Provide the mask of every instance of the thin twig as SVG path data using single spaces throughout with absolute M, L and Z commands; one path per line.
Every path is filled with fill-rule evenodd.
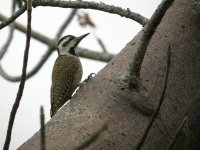
M 75 15 L 78 9 L 74 8 L 76 9 L 73 9 L 67 18 L 64 22 L 60 27 L 58 31 L 57 32 L 56 37 L 55 35 L 55 40 L 58 40 L 60 38 L 64 31 L 68 26 L 71 22 Z M 80 1 L 82 0 L 77 0 Z
M 77 11 L 77 9 L 73 9 L 68 17 L 61 27 L 59 29 L 56 35 L 57 40 L 59 38 L 60 38 L 65 29 L 66 29 L 74 17 Z
M 8 37 L 5 43 L 2 47 L 0 53 L 0 60 L 1 60 L 7 51 L 13 38 L 14 29 L 14 25 L 12 23 L 10 26 L 9 33 Z
M 167 150 L 171 150 L 176 142 L 177 138 L 181 135 L 181 131 L 182 133 L 184 126 L 185 128 L 187 121 L 188 123 L 188 117 L 187 116 L 185 117 L 184 118 L 179 125 L 176 131 L 174 136 L 167 147 Z
M 41 148 L 41 150 L 45 150 L 46 149 L 45 136 L 45 119 L 43 106 L 41 106 L 40 109 L 40 128 L 41 128 L 40 133 L 41 135 L 40 140 L 41 144 L 40 142 Z
M 103 132 L 104 131 L 108 128 L 106 122 L 101 128 L 97 130 L 95 134 L 93 135 L 82 144 L 80 145 L 76 148 L 73 150 L 83 150 L 83 149 L 88 147 L 98 139 L 98 138 Z
M 32 30 L 31 35 L 33 38 L 43 43 L 44 44 L 50 45 L 50 43 L 54 43 L 52 45 L 56 45 L 54 44 L 56 42 L 52 41 L 53 40 L 44 35 L 39 33 L 39 32 Z M 19 23 L 15 22 L 13 23 L 15 28 L 20 31 L 26 34 L 27 30 L 27 28 L 23 25 Z M 0 14 L 0 21 L 3 21 L 7 20 L 7 17 L 2 14 Z
M 80 26 L 85 27 L 87 26 L 91 28 L 94 36 L 97 42 L 101 48 L 103 53 L 107 53 L 108 52 L 105 45 L 102 40 L 98 37 L 95 31 L 96 27 L 95 23 L 94 22 L 91 18 L 91 16 L 87 13 L 82 13 L 84 14 L 80 14 L 78 15 L 78 19 Z
M 167 10 L 172 4 L 174 0 L 163 0 L 154 13 L 147 24 L 145 26 L 143 29 L 143 34 L 138 44 L 138 46 L 132 62 L 130 63 L 129 68 L 129 78 L 130 76 L 129 84 L 129 88 L 132 89 L 136 89 L 138 88 L 138 84 L 136 80 L 133 79 L 138 79 L 140 75 L 141 66 L 143 61 L 144 56 L 147 50 L 147 47 L 151 38 L 154 33 L 156 29 L 156 28 L 161 21 L 164 15 Z
M 144 26 L 148 21 L 148 19 L 144 17 L 137 13 L 131 12 L 127 7 L 127 10 L 122 8 L 111 5 L 109 5 L 102 3 L 91 2 L 81 1 L 83 2 L 77 1 L 45 1 L 35 0 L 33 1 L 33 5 L 34 7 L 41 6 L 49 6 L 53 7 L 70 8 L 76 8 L 89 9 L 93 9 L 102 11 L 114 14 L 117 14 L 121 16 L 121 17 L 125 17 L 133 20 L 139 23 Z
M 10 26 L 8 38 L 7 40 L 1 49 L 0 54 L 0 61 L 2 59 L 4 55 L 7 51 L 7 50 L 9 47 L 13 37 L 14 29 L 14 24 L 11 24 Z M 12 0 L 12 5 L 11 12 L 12 16 L 15 12 L 16 5 L 16 1 L 14 0 Z
M 28 0 L 27 7 L 28 8 L 27 15 L 27 29 L 26 42 L 24 54 L 24 58 L 23 62 L 22 73 L 21 81 L 19 85 L 19 87 L 16 98 L 11 111 L 10 116 L 9 122 L 8 125 L 7 133 L 4 145 L 3 150 L 8 150 L 9 148 L 11 138 L 12 130 L 16 114 L 17 110 L 19 106 L 20 102 L 22 96 L 25 83 L 26 79 L 26 72 L 28 60 L 29 49 L 30 45 L 31 31 L 31 21 L 32 5 L 32 0 Z
M 102 49 L 103 52 L 106 53 L 107 53 L 107 49 L 106 49 L 105 45 L 101 39 L 97 37 L 96 39 L 98 43 Z
M 47 60 L 51 55 L 53 51 L 52 47 L 51 49 L 50 47 L 46 52 L 41 58 L 38 62 L 33 68 L 33 69 L 26 74 L 26 79 L 28 79 L 35 75 L 41 68 Z M 17 82 L 21 81 L 21 76 L 16 76 L 10 75 L 6 72 L 2 66 L 1 64 L 0 66 L 0 75 L 5 79 L 11 82 Z
M 153 116 L 152 116 L 150 121 L 146 129 L 145 130 L 143 135 L 138 142 L 135 147 L 134 150 L 140 150 L 142 146 L 145 141 L 148 134 L 155 120 L 155 119 L 159 113 L 159 111 L 164 100 L 167 87 L 168 78 L 169 74 L 169 72 L 171 61 L 171 48 L 169 44 L 167 55 L 167 66 L 165 78 L 164 85 L 158 105 L 154 113 L 153 112 Z
M 11 23 L 22 14 L 26 11 L 27 7 L 26 5 L 23 5 L 19 10 L 15 12 L 12 16 L 0 24 L 0 30 L 5 27 Z

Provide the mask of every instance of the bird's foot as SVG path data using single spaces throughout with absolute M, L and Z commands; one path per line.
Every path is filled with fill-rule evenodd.
M 79 83 L 79 89 L 93 77 L 97 75 L 95 73 L 91 73 L 83 82 Z

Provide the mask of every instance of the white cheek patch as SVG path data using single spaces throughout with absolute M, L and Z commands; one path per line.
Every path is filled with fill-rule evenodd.
M 62 55 L 67 55 L 65 54 L 69 53 L 70 49 L 71 48 L 75 46 L 76 42 L 77 41 L 73 40 L 69 41 L 65 47 L 63 47 L 63 44 L 69 40 L 68 37 L 67 39 L 61 42 L 58 47 L 59 50 L 59 54 Z
M 64 47 L 58 47 L 59 55 L 66 55 L 68 52 Z
M 76 43 L 77 42 L 73 40 L 69 42 L 67 47 L 72 48 L 70 47 L 74 47 L 74 46 Z

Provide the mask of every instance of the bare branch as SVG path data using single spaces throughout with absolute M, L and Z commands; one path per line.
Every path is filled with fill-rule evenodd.
M 11 111 L 10 116 L 9 122 L 8 125 L 7 133 L 4 145 L 3 150 L 8 150 L 9 148 L 11 138 L 12 130 L 16 114 L 17 110 L 19 106 L 20 102 L 22 96 L 25 83 L 26 79 L 26 72 L 28 60 L 29 49 L 30 45 L 31 31 L 31 21 L 32 5 L 32 1 L 30 0 L 28 0 L 27 7 L 28 8 L 27 15 L 27 27 L 26 42 L 24 54 L 24 57 L 22 70 L 21 81 L 19 85 L 19 87 L 16 98 Z
M 83 1 L 85 2 L 75 1 L 49 1 L 39 0 L 35 0 L 33 1 L 33 5 L 34 7 L 41 6 L 49 6 L 53 7 L 70 8 L 76 8 L 89 9 L 93 9 L 102 11 L 114 14 L 117 14 L 121 16 L 121 17 L 125 17 L 133 20 L 139 23 L 144 26 L 148 21 L 148 19 L 144 17 L 137 13 L 131 12 L 127 7 L 127 10 L 112 5 L 108 5 L 103 3 L 89 2 Z
M 16 14 L 14 14 L 9 18 L 0 24 L 0 30 L 5 27 L 11 23 L 22 14 L 26 11 L 27 6 L 25 5 L 23 5 L 19 10 L 14 13 Z
M 107 129 L 107 123 L 105 123 L 101 128 L 97 130 L 95 134 L 93 135 L 87 140 L 82 144 L 80 145 L 76 148 L 73 150 L 83 150 L 83 149 L 88 147 L 89 146 L 98 139 L 98 138 L 102 133 L 104 131 Z
M 45 138 L 45 119 L 43 106 L 41 106 L 40 109 L 40 124 L 41 132 L 40 130 L 41 136 L 41 142 L 40 140 L 41 144 L 40 143 L 41 146 L 41 150 L 45 150 L 46 149 Z
M 8 38 L 6 42 L 1 49 L 0 54 L 0 61 L 2 59 L 5 53 L 6 53 L 9 46 L 12 40 L 14 31 L 14 26 L 12 23 L 10 26 Z M 12 16 L 15 12 L 16 1 L 14 0 L 12 0 L 12 5 L 11 12 Z
M 147 127 L 144 132 L 143 136 L 140 139 L 136 145 L 136 148 L 135 146 L 134 150 L 140 150 L 145 141 L 148 134 L 155 120 L 155 119 L 159 113 L 159 111 L 164 100 L 167 87 L 168 78 L 169 74 L 169 72 L 171 61 L 171 48 L 169 44 L 167 55 L 167 66 L 165 78 L 164 85 L 161 95 L 158 105 L 155 111 L 152 116 L 150 121 Z
M 78 47 L 76 51 L 79 56 L 82 57 L 90 59 L 99 61 L 108 62 L 114 57 L 114 54 L 106 53 L 102 52 L 98 52 L 91 50 L 90 50 L 83 48 Z
M 143 61 L 144 56 L 147 50 L 147 47 L 151 38 L 155 31 L 157 26 L 161 22 L 162 18 L 167 10 L 172 4 L 174 0 L 163 0 L 154 13 L 147 24 L 145 26 L 143 29 L 143 35 L 140 40 L 138 45 L 136 54 L 135 54 L 132 62 L 129 66 L 129 78 L 130 76 L 129 87 L 131 89 L 137 89 L 138 85 L 138 84 L 137 82 L 136 84 L 134 79 L 139 77 L 140 75 L 141 66 Z

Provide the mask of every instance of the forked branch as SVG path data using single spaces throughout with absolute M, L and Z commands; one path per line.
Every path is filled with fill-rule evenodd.
M 11 23 L 22 14 L 26 11 L 27 7 L 26 5 L 23 5 L 19 10 L 14 13 L 11 17 L 4 21 L 0 24 L 0 30 L 5 27 Z
M 134 60 L 130 63 L 129 68 L 129 78 L 130 76 L 129 84 L 129 88 L 132 89 L 136 89 L 138 88 L 138 84 L 136 80 L 134 79 L 138 79 L 140 75 L 141 66 L 143 61 L 144 56 L 147 50 L 147 47 L 150 41 L 150 40 L 156 29 L 156 28 L 161 21 L 164 15 L 167 10 L 172 4 L 174 0 L 163 0 L 154 13 L 147 24 L 145 26 L 143 29 L 143 34 L 140 40 L 134 56 L 132 60 Z

